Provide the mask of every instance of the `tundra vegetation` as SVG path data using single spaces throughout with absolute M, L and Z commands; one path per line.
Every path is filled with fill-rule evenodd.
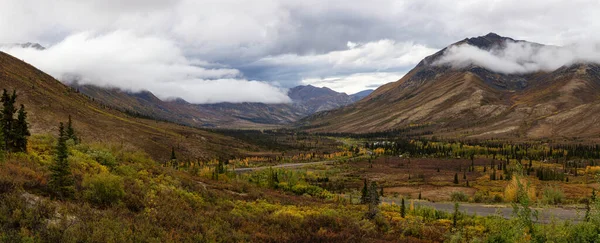
M 221 157 L 204 160 L 193 160 L 178 156 L 176 146 L 170 146 L 169 160 L 159 162 L 137 148 L 122 144 L 88 142 L 71 126 L 78 121 L 65 117 L 53 134 L 29 134 L 27 128 L 25 110 L 13 113 L 11 129 L 2 128 L 4 145 L 0 165 L 0 242 L 386 242 L 600 242 L 600 203 L 593 188 L 597 180 L 600 151 L 596 145 L 455 141 L 397 140 L 366 138 L 344 138 L 271 131 L 254 143 L 267 152 L 243 157 Z M 567 204 L 581 206 L 582 220 L 555 220 L 541 223 L 536 217 L 538 208 Z M 460 204 L 473 203 L 503 203 L 512 208 L 513 214 L 509 219 L 497 215 L 477 216 L 460 211 Z M 456 201 L 455 209 L 449 212 L 415 204 L 415 200 Z M 328 161 L 295 168 L 275 168 L 276 164 L 313 162 Z M 235 172 L 242 167 L 257 169 L 246 173 Z M 3 113 L 3 127 L 7 123 L 10 112 Z M 240 131 L 228 131 L 240 138 L 246 136 Z M 2 102 L 13 102 L 8 93 Z M 448 195 L 438 195 L 439 190 L 449 191 Z

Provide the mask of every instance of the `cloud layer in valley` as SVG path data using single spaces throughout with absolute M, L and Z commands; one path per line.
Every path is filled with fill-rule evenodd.
M 58 77 L 79 77 L 83 82 L 115 86 L 133 90 L 147 89 L 163 97 L 181 97 L 196 103 L 224 101 L 256 101 L 279 102 L 285 101 L 285 89 L 301 84 L 328 85 L 338 91 L 351 92 L 398 79 L 427 55 L 459 40 L 492 32 L 515 38 L 548 44 L 566 46 L 585 40 L 600 40 L 600 32 L 590 30 L 600 29 L 597 12 L 600 4 L 597 0 L 539 0 L 457 1 L 435 0 L 408 1 L 382 0 L 364 1 L 360 0 L 306 1 L 274 0 L 240 1 L 230 0 L 88 0 L 84 1 L 0 0 L 0 43 L 14 43 L 37 42 L 49 48 L 46 52 L 32 52 L 13 48 L 10 53 L 25 60 Z M 514 62 L 509 59 L 499 63 L 499 71 L 510 72 L 537 69 L 526 64 Z M 491 63 L 499 60 L 472 50 L 457 51 L 481 56 L 476 59 Z M 543 63 L 539 68 L 549 68 L 556 65 Z
M 178 47 L 170 41 L 153 37 L 139 37 L 128 31 L 118 31 L 98 36 L 88 31 L 70 36 L 61 42 L 44 50 L 14 46 L 8 46 L 0 49 L 8 53 L 16 56 L 47 72 L 65 83 L 77 82 L 79 84 L 91 84 L 108 87 L 116 87 L 129 91 L 138 92 L 144 90 L 149 90 L 162 99 L 181 98 L 194 103 L 241 102 L 250 101 L 268 103 L 277 103 L 290 102 L 284 89 L 262 82 L 243 79 L 242 74 L 236 69 L 226 68 L 202 60 L 186 58 Z
M 535 72 L 540 71 L 553 71 L 563 66 L 567 66 L 576 63 L 600 63 L 600 44 L 590 43 L 580 43 L 562 47 L 554 46 L 547 46 L 526 42 L 520 42 L 506 41 L 504 45 L 495 47 L 490 50 L 482 50 L 475 46 L 464 44 L 452 46 L 445 51 L 443 56 L 434 64 L 443 65 L 450 65 L 456 68 L 461 68 L 473 64 L 497 72 L 508 74 L 518 74 Z

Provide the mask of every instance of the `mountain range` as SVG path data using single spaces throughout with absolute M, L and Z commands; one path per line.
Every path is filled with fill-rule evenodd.
M 224 128 L 268 128 L 291 124 L 304 117 L 314 113 L 328 110 L 351 104 L 368 95 L 373 90 L 366 90 L 353 95 L 337 92 L 325 87 L 321 88 L 310 85 L 293 87 L 287 92 L 293 103 L 275 104 L 253 103 L 249 102 L 238 103 L 193 104 L 181 99 L 161 100 L 149 91 L 135 92 L 124 91 L 116 88 L 108 88 L 89 85 L 71 84 L 73 88 L 108 107 L 117 109 L 135 116 L 175 122 L 181 124 L 197 127 Z
M 382 86 L 360 101 L 348 106 L 333 110 L 320 112 L 304 119 L 300 123 L 307 131 L 327 133 L 367 133 L 391 131 L 400 131 L 405 134 L 421 135 L 426 134 L 451 138 L 518 138 L 527 139 L 575 137 L 589 139 L 595 139 L 600 133 L 600 66 L 593 63 L 577 63 L 566 65 L 551 71 L 539 71 L 510 74 L 493 71 L 489 68 L 472 63 L 457 67 L 450 64 L 439 64 L 441 59 L 452 46 L 467 45 L 488 52 L 497 52 L 504 49 L 509 44 L 527 44 L 533 48 L 540 48 L 545 45 L 507 38 L 491 33 L 484 36 L 468 38 L 453 44 L 426 58 L 399 80 Z

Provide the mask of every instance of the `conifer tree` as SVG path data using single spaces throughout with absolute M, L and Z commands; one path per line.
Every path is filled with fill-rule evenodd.
M 70 139 L 72 139 L 75 144 L 78 144 L 79 142 L 79 138 L 76 136 L 75 131 L 72 125 L 72 122 L 71 115 L 68 116 L 68 121 L 66 130 L 66 134 L 67 140 Z
M 403 199 L 402 197 L 401 202 L 400 213 L 402 218 L 405 218 L 405 213 L 406 209 L 404 197 Z
M 67 139 L 64 130 L 64 126 L 61 121 L 59 128 L 59 136 L 55 154 L 54 163 L 50 168 L 51 174 L 49 184 L 54 194 L 60 198 L 68 198 L 72 196 L 74 192 L 74 181 L 71 173 L 70 168 L 68 161 L 68 152 L 66 142 Z
M 372 181 L 368 191 L 368 207 L 369 211 L 367 213 L 367 217 L 371 219 L 373 219 L 377 214 L 379 210 L 378 211 L 378 206 L 380 202 L 380 199 L 379 194 L 377 188 L 377 183 Z
M 19 110 L 18 112 L 18 116 L 17 120 L 15 124 L 15 132 L 14 130 L 15 138 L 15 146 L 16 150 L 21 152 L 25 152 L 27 147 L 27 137 L 31 135 L 29 131 L 27 121 L 26 122 L 27 117 L 27 113 L 25 110 L 24 105 L 21 105 Z
M 361 193 L 361 204 L 365 204 L 368 203 L 369 199 L 368 199 L 369 197 L 368 192 L 367 181 L 368 180 L 364 179 L 364 184 Z
M 176 156 L 174 149 L 174 147 L 172 147 L 170 160 L 176 160 L 177 159 Z
M 0 100 L 3 104 L 3 108 L 2 113 L 1 122 L 4 138 L 4 147 L 6 151 L 13 151 L 15 145 L 14 140 L 15 142 L 14 135 L 14 116 L 16 109 L 14 105 L 16 98 L 16 91 L 13 91 L 13 95 L 9 95 L 7 90 L 4 89 Z

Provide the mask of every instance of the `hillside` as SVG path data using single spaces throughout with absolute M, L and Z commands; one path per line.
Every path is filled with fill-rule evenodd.
M 137 116 L 169 121 L 196 127 L 221 128 L 270 128 L 290 124 L 304 117 L 316 112 L 328 110 L 351 104 L 364 97 L 365 91 L 357 95 L 349 95 L 337 92 L 327 88 L 320 88 L 309 85 L 295 87 L 289 90 L 288 94 L 293 102 L 289 104 L 270 104 L 246 102 L 238 103 L 193 104 L 181 99 L 163 101 L 148 91 L 136 92 L 128 92 L 113 88 L 105 88 L 89 85 L 81 85 L 73 84 L 72 86 L 84 94 L 106 105 Z
M 16 89 L 18 94 L 17 103 L 25 105 L 27 110 L 32 133 L 47 133 L 56 134 L 59 122 L 67 120 L 68 115 L 72 116 L 75 128 L 81 135 L 83 141 L 88 142 L 114 143 L 123 146 L 129 146 L 145 151 L 158 160 L 166 159 L 170 154 L 171 147 L 175 147 L 176 151 L 183 156 L 193 158 L 211 158 L 226 154 L 233 155 L 243 153 L 245 148 L 251 148 L 250 145 L 228 137 L 197 129 L 168 123 L 132 117 L 121 112 L 107 108 L 79 93 L 32 66 L 7 54 L 0 52 L 0 87 L 10 90 Z
M 514 138 L 543 138 L 574 137 L 593 138 L 600 133 L 600 127 L 595 124 L 598 119 L 600 84 L 599 66 L 595 64 L 576 64 L 560 68 L 551 72 L 539 72 L 519 74 L 506 74 L 495 72 L 474 64 L 458 68 L 435 63 L 445 54 L 445 48 L 425 59 L 398 81 L 386 84 L 355 104 L 331 111 L 318 113 L 301 121 L 306 129 L 313 132 L 329 132 L 362 133 L 396 130 L 410 131 L 409 134 L 432 134 L 437 136 L 469 138 L 499 137 Z M 491 33 L 485 36 L 465 39 L 451 45 L 467 44 L 486 51 L 502 49 L 506 43 L 527 43 Z M 529 43 L 535 48 L 544 46 L 536 43 Z

